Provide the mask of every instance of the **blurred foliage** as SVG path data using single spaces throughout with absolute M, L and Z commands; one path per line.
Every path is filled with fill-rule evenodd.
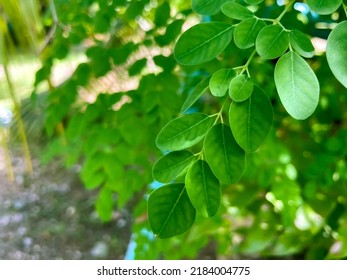
M 221 13 L 200 17 L 192 11 L 190 1 L 138 0 L 56 0 L 42 2 L 41 12 L 48 43 L 41 52 L 43 64 L 36 74 L 35 88 L 28 111 L 38 108 L 43 116 L 45 145 L 41 158 L 46 162 L 58 156 L 64 158 L 67 167 L 80 166 L 80 177 L 86 188 L 100 191 L 95 208 L 104 222 L 112 222 L 112 211 L 126 207 L 133 215 L 132 241 L 136 244 L 134 257 L 138 259 L 196 259 L 207 255 L 213 258 L 269 258 L 330 259 L 347 258 L 347 217 L 346 213 L 347 181 L 347 107 L 347 91 L 334 77 L 329 69 L 325 54 L 318 54 L 307 60 L 317 76 L 321 87 L 319 104 L 314 114 L 306 121 L 296 121 L 288 115 L 281 104 L 273 82 L 274 62 L 255 57 L 248 70 L 269 97 L 274 109 L 274 123 L 269 135 L 260 149 L 247 155 L 245 172 L 239 182 L 223 187 L 222 203 L 215 217 L 207 219 L 198 214 L 194 225 L 187 233 L 168 239 L 157 239 L 152 233 L 148 223 L 147 212 L 147 196 L 158 184 L 152 180 L 152 165 L 164 153 L 155 146 L 156 135 L 165 124 L 178 115 L 184 101 L 199 82 L 221 68 L 228 68 L 244 64 L 250 55 L 250 50 L 239 50 L 232 41 L 218 58 L 198 66 L 178 66 L 173 56 L 174 43 L 183 30 L 199 21 L 232 21 Z M 300 30 L 314 37 L 326 39 L 333 24 L 347 18 L 342 7 L 332 15 L 320 16 L 309 10 L 302 12 L 292 8 L 281 21 L 286 27 Z M 55 64 L 75 50 L 85 53 L 87 61 L 80 64 L 65 82 L 43 94 L 38 91 L 39 85 L 49 81 Z M 190 110 L 212 114 L 218 112 L 223 101 L 206 92 Z M 258 7 L 254 6 L 255 14 L 264 17 L 275 18 L 284 10 L 274 0 L 267 0 Z M 110 90 L 99 87 L 112 76 Z M 58 18 L 52 15 L 52 2 Z M 50 30 L 55 30 L 51 37 Z

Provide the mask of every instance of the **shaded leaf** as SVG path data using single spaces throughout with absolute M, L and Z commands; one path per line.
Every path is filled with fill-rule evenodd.
M 300 120 L 308 118 L 314 111 L 318 104 L 320 87 L 316 76 L 304 59 L 294 52 L 290 51 L 281 57 L 276 64 L 274 76 L 277 90 L 282 103 L 289 114 L 294 118 Z
M 293 30 L 289 33 L 290 43 L 291 45 L 296 52 L 300 55 L 304 57 L 309 58 L 313 57 L 314 53 L 314 47 L 311 41 L 307 35 L 298 30 Z
M 273 111 L 271 103 L 266 95 L 259 87 L 255 86 L 252 95 L 246 101 L 238 103 L 232 103 L 229 112 L 229 120 L 232 132 L 237 143 L 247 152 L 252 152 L 256 151 L 263 141 L 264 141 L 268 134 L 272 125 L 273 119 Z
M 220 11 L 220 7 L 225 3 L 232 0 L 212 0 L 214 1 L 208 0 L 192 0 L 192 9 L 196 12 L 203 15 L 213 15 L 219 12 Z
M 208 88 L 210 79 L 210 77 L 206 77 L 192 89 L 189 93 L 188 98 L 187 98 L 182 106 L 181 111 L 181 113 L 183 113 L 187 111 L 204 93 Z
M 324 15 L 330 14 L 336 11 L 342 3 L 343 0 L 318 0 L 320 1 L 314 0 L 307 0 L 307 3 L 311 9 L 315 12 L 319 14 Z
M 233 19 L 239 20 L 243 20 L 254 16 L 253 12 L 252 12 L 248 9 L 240 4 L 231 2 L 227 3 L 225 3 L 221 8 L 222 12 L 227 16 Z
M 206 217 L 210 217 L 214 216 L 217 212 L 219 208 L 221 200 L 221 192 L 220 185 L 218 179 L 214 175 L 206 161 L 198 160 L 190 167 L 187 173 L 186 178 L 186 187 L 188 195 L 192 203 L 195 208 L 202 216 Z
M 204 23 L 198 24 L 185 31 L 178 40 L 175 47 L 174 52 L 175 57 L 178 63 L 185 65 L 195 65 L 207 62 L 217 57 L 226 47 L 231 41 L 234 27 L 230 24 L 219 22 L 210 22 L 208 23 Z
M 207 161 L 216 177 L 224 184 L 231 184 L 237 182 L 240 178 L 244 171 L 245 167 L 245 153 L 243 149 L 237 144 L 231 132 L 230 127 L 224 124 L 219 123 L 213 126 L 210 130 L 206 136 L 204 143 L 204 154 Z
M 246 100 L 252 94 L 253 90 L 253 83 L 249 77 L 243 74 L 237 76 L 230 82 L 229 89 L 229 94 L 232 99 L 237 102 L 241 102 Z
M 233 69 L 229 69 L 223 68 L 214 73 L 209 83 L 211 94 L 217 97 L 220 97 L 225 95 L 229 87 L 230 82 L 236 75 L 236 71 Z
M 196 215 L 196 211 L 188 197 L 184 184 L 171 184 L 159 188 L 152 192 L 148 200 L 148 215 L 150 227 L 156 236 L 160 238 L 167 238 L 184 233 L 186 231 L 193 225 Z

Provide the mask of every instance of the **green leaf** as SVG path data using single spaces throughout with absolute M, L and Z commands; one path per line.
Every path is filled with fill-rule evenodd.
M 198 24 L 185 31 L 178 40 L 175 47 L 174 54 L 177 62 L 183 65 L 196 65 L 207 62 L 215 58 L 225 49 L 232 39 L 233 30 L 233 26 L 229 24 L 220 22 L 211 22 L 205 23 Z
M 229 89 L 229 94 L 232 99 L 237 102 L 241 102 L 244 101 L 249 98 L 253 91 L 253 83 L 249 77 L 243 74 L 237 76 L 230 82 Z
M 342 3 L 343 0 L 307 0 L 307 3 L 311 9 L 315 12 L 319 14 L 324 15 L 330 14 L 336 11 Z
M 230 127 L 224 124 L 219 123 L 213 126 L 210 130 L 206 136 L 204 143 L 204 154 L 206 160 L 210 166 L 212 171 L 217 178 L 224 184 L 229 185 L 238 181 L 242 175 L 244 171 L 245 167 L 245 153 L 236 142 L 231 132 Z
M 167 21 L 170 17 L 170 5 L 166 2 L 165 2 L 160 6 L 158 7 L 156 11 L 155 16 L 154 22 L 157 27 L 160 27 L 165 25 Z
M 268 134 L 272 125 L 273 119 L 273 111 L 272 106 L 267 96 L 259 87 L 255 86 L 252 95 L 246 101 L 239 103 L 232 103 L 229 112 L 229 120 L 232 132 L 237 143 L 247 152 L 254 152 L 261 144 L 264 141 Z
M 153 169 L 153 175 L 154 179 L 158 181 L 163 183 L 167 183 L 173 181 L 189 167 L 194 160 L 194 155 L 187 151 L 178 151 L 172 152 L 167 154 L 162 157 L 154 164 Z
M 217 212 L 219 208 L 221 200 L 221 190 L 220 185 L 218 179 L 214 175 L 206 161 L 198 160 L 190 167 L 187 173 L 186 178 L 186 187 L 188 195 L 192 203 L 195 208 L 202 216 L 206 217 L 210 217 L 214 216 Z
M 237 47 L 241 49 L 246 49 L 251 47 L 254 46 L 257 37 L 260 30 L 264 28 L 266 26 L 265 22 L 257 18 L 249 18 L 242 21 L 241 21 L 235 29 L 234 36 L 234 40 Z
M 171 184 L 159 188 L 152 192 L 148 200 L 148 215 L 150 227 L 155 235 L 160 238 L 167 238 L 184 233 L 186 231 L 193 225 L 196 215 L 196 211 L 189 199 L 184 184 Z
M 112 197 L 112 192 L 109 188 L 103 187 L 99 192 L 95 207 L 96 207 L 97 212 L 101 220 L 104 222 L 110 221 L 112 217 L 113 208 L 114 204 Z
M 261 3 L 265 0 L 244 0 L 246 3 L 252 5 L 256 5 Z
M 225 3 L 230 1 L 232 0 L 192 0 L 192 9 L 197 13 L 204 15 L 213 15 L 219 12 L 220 11 L 220 7 Z
M 217 97 L 221 97 L 225 95 L 229 87 L 230 82 L 236 75 L 236 71 L 233 69 L 229 69 L 223 68 L 214 73 L 209 83 L 211 94 Z
M 237 3 L 229 2 L 230 3 L 225 3 L 221 8 L 222 12 L 227 16 L 233 19 L 239 20 L 243 20 L 247 18 L 253 17 L 255 15 L 250 10 L 243 6 Z
M 283 28 L 278 25 L 270 25 L 262 29 L 259 33 L 256 40 L 256 50 L 260 56 L 266 59 L 273 59 L 279 57 L 288 49 L 289 41 L 289 37 L 287 32 Z
M 298 30 L 293 30 L 289 33 L 290 43 L 291 45 L 296 52 L 300 55 L 304 57 L 309 58 L 313 57 L 314 53 L 314 47 L 311 41 L 307 35 Z
M 328 38 L 327 47 L 327 53 L 326 53 L 329 66 L 332 71 L 334 75 L 345 88 L 347 88 L 347 21 L 342 21 L 344 22 L 339 23 L 330 34 Z
M 318 104 L 320 87 L 316 76 L 304 59 L 294 52 L 290 51 L 281 57 L 276 64 L 274 76 L 277 90 L 282 103 L 289 114 L 294 118 L 299 120 L 303 120 L 309 117 L 314 111 Z
M 187 111 L 204 93 L 208 88 L 210 79 L 210 77 L 206 77 L 189 92 L 189 95 L 182 106 L 181 111 L 181 113 L 183 113 Z
M 156 142 L 157 147 L 163 150 L 182 150 L 192 146 L 196 144 L 202 140 L 206 134 L 213 122 L 213 119 L 206 115 L 201 113 L 192 113 L 194 114 L 184 115 L 170 121 L 159 133 L 157 137 Z

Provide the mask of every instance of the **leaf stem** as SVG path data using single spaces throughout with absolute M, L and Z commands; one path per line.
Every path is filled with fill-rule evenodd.
M 347 18 L 347 3 L 346 5 L 343 1 L 343 8 L 345 12 Z
M 296 0 L 291 0 L 289 3 L 282 12 L 276 19 L 276 20 L 279 24 L 280 21 L 283 17 L 288 11 L 294 3 L 295 1 Z
M 242 68 L 241 72 L 238 74 L 240 75 L 244 73 L 246 70 L 249 77 L 248 67 L 251 62 L 253 59 L 256 53 L 256 52 L 255 48 L 253 52 L 251 55 L 244 66 Z

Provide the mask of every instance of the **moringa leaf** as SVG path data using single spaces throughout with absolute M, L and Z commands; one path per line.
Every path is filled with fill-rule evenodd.
M 197 13 L 204 15 L 212 15 L 217 14 L 220 10 L 221 6 L 225 3 L 230 1 L 232 0 L 192 0 L 192 9 Z
M 210 77 L 206 77 L 199 83 L 190 91 L 188 96 L 181 108 L 181 113 L 183 113 L 187 111 L 204 93 L 208 88 L 210 79 Z
M 265 22 L 260 19 L 256 18 L 247 18 L 239 23 L 235 29 L 234 36 L 234 40 L 237 47 L 241 49 L 246 49 L 251 47 L 254 46 L 257 36 L 261 29 L 262 29 L 266 26 Z
M 342 4 L 343 0 L 318 0 L 320 1 L 314 0 L 307 0 L 307 3 L 312 10 L 317 13 L 323 15 L 327 15 L 332 13 L 336 11 L 339 7 Z
M 209 84 L 211 93 L 215 96 L 217 97 L 221 97 L 225 95 L 229 87 L 230 82 L 236 75 L 236 71 L 233 69 L 228 69 L 224 68 L 219 70 L 213 74 Z
M 254 16 L 253 12 L 252 12 L 248 9 L 242 5 L 237 3 L 230 2 L 223 4 L 223 6 L 221 8 L 222 12 L 227 16 L 230 18 L 238 20 L 243 20 Z
M 246 100 L 252 94 L 253 90 L 253 83 L 249 77 L 243 74 L 237 76 L 230 82 L 229 89 L 229 94 L 232 99 L 236 102 L 241 102 Z
M 290 43 L 294 50 L 300 55 L 304 57 L 309 58 L 313 57 L 314 53 L 314 47 L 311 41 L 307 35 L 302 32 L 298 30 L 291 30 L 290 34 L 289 32 Z

